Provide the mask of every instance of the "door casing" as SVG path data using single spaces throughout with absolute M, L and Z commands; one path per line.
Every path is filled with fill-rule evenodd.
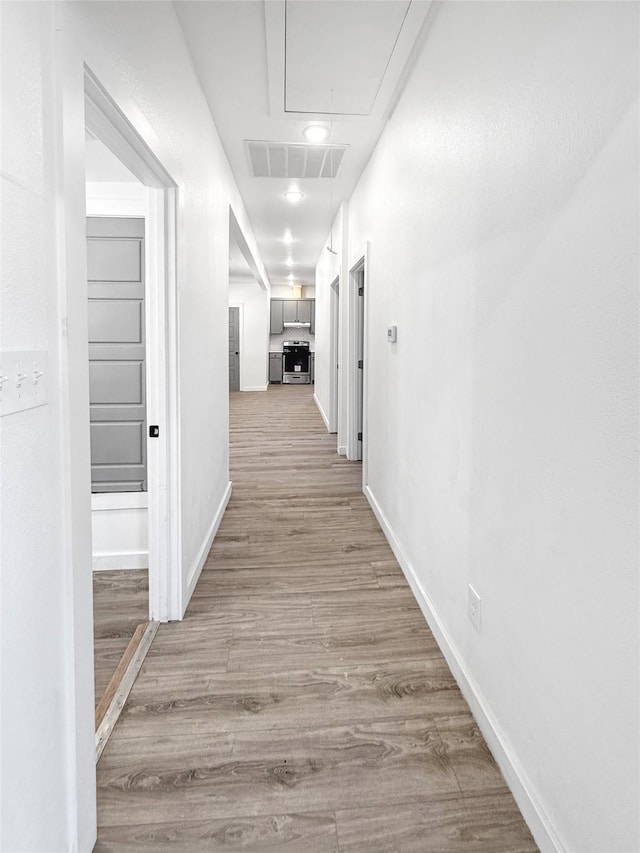
M 177 187 L 175 182 L 135 130 L 89 68 L 85 65 L 85 123 L 90 132 L 104 143 L 147 189 L 147 237 L 145 249 L 147 280 L 145 319 L 147 334 L 147 424 L 159 426 L 159 437 L 147 440 L 149 543 L 149 596 L 150 620 L 161 621 L 182 619 L 184 609 L 181 536 L 178 311 L 176 261 L 177 223 Z
M 329 385 L 330 393 L 329 420 L 329 433 L 338 433 L 339 415 L 339 346 L 340 324 L 340 278 L 339 276 L 331 283 L 330 290 L 330 351 L 329 355 L 330 375 Z
M 367 361 L 368 357 L 367 346 L 367 312 L 368 300 L 366 296 L 361 310 L 358 294 L 359 281 L 361 277 L 366 295 L 368 287 L 369 247 L 367 242 L 363 247 L 352 255 L 349 266 L 348 309 L 349 313 L 348 322 L 347 367 L 348 371 L 347 390 L 347 458 L 351 461 L 358 461 L 362 455 L 363 471 L 363 488 L 368 481 L 367 446 L 366 440 L 359 446 L 357 434 L 361 429 L 366 439 L 367 432 Z M 358 374 L 357 362 L 359 358 L 363 359 L 364 366 L 361 378 Z

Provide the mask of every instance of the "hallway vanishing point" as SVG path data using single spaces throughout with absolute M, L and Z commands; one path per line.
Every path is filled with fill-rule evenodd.
M 530 853 L 536 846 L 446 664 L 361 489 L 361 466 L 336 455 L 335 436 L 327 433 L 308 386 L 270 386 L 269 392 L 232 393 L 230 425 L 232 497 L 184 620 L 162 625 L 98 767 L 99 836 L 95 851 L 257 851 L 414 853 Z

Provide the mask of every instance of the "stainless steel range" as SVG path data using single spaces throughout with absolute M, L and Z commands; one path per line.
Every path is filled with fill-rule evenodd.
M 309 356 L 309 341 L 285 341 L 283 344 L 283 373 L 282 384 L 310 384 Z

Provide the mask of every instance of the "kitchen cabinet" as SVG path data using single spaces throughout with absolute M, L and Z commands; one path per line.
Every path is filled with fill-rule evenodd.
M 315 314 L 315 300 L 311 299 L 272 299 L 270 303 L 270 332 L 272 335 L 277 334 L 282 334 L 285 330 L 285 323 L 300 323 L 309 324 L 310 334 L 315 334 L 314 326 Z
M 269 352 L 269 383 L 282 383 L 283 361 L 283 354 L 280 352 Z
M 283 321 L 283 300 L 277 299 L 272 299 L 270 302 L 270 332 L 272 335 L 277 334 L 282 334 L 284 330 Z

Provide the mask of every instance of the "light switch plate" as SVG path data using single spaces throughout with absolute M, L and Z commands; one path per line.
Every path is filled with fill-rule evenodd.
M 396 324 L 391 326 L 387 327 L 387 341 L 393 343 L 397 342 L 397 328 Z
M 48 404 L 48 350 L 29 350 L 27 351 L 1 351 L 0 356 L 0 417 Z

